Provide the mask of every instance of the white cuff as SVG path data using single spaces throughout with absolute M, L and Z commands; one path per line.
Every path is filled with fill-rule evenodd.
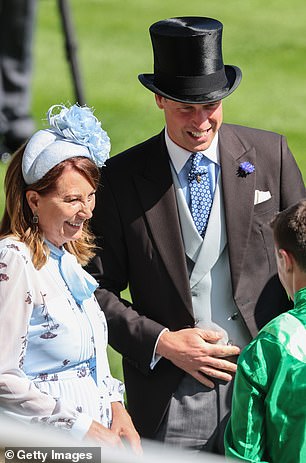
M 156 365 L 161 358 L 162 356 L 158 354 L 156 354 L 156 351 L 157 345 L 161 336 L 164 332 L 169 331 L 169 329 L 167 328 L 165 328 L 160 332 L 155 344 L 153 353 L 150 365 L 150 369 L 152 369 L 153 370 Z
M 93 419 L 89 416 L 83 413 L 80 413 L 78 417 L 76 419 L 73 425 L 70 430 L 70 435 L 74 438 L 78 440 L 82 440 L 85 436 L 89 429 L 92 423 Z

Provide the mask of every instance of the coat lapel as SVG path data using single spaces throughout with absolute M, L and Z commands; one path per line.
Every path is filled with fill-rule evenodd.
M 233 290 L 234 296 L 236 290 L 242 267 L 243 260 L 247 245 L 251 229 L 254 205 L 254 196 L 256 175 L 256 171 L 244 177 L 239 177 L 237 173 L 240 163 L 247 161 L 254 165 L 256 170 L 256 153 L 254 147 L 250 146 L 245 146 L 239 138 L 233 134 L 229 127 L 225 124 L 221 126 L 219 133 L 219 144 L 224 202 L 230 262 Z
M 146 164 L 142 175 L 135 175 L 134 181 L 153 237 L 161 257 L 170 276 L 188 311 L 192 314 L 192 307 L 190 289 L 185 253 L 181 233 L 174 188 L 169 162 L 168 153 L 165 145 L 163 131 L 150 151 L 146 155 Z M 250 232 L 254 206 L 254 198 L 256 171 L 244 178 L 238 176 L 237 172 L 241 162 L 247 161 L 256 166 L 256 153 L 254 147 L 245 145 L 232 131 L 228 125 L 222 124 L 219 133 L 219 141 L 221 168 L 225 215 L 233 289 L 235 295 Z
M 164 133 L 162 132 L 154 149 L 146 155 L 147 160 L 143 175 L 136 175 L 134 178 L 136 188 L 151 232 L 161 257 L 170 276 L 188 311 L 192 314 L 192 306 L 186 261 L 183 243 L 181 235 L 179 219 L 174 188 L 171 173 L 168 154 L 164 140 Z

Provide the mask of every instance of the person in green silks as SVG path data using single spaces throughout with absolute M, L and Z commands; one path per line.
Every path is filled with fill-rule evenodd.
M 294 308 L 280 315 L 266 325 L 252 342 L 244 349 L 239 358 L 237 373 L 235 379 L 231 419 L 228 423 L 225 435 L 225 443 L 226 455 L 244 461 L 252 462 L 287 463 L 301 463 L 306 461 L 306 292 L 306 200 L 302 200 L 293 206 L 277 214 L 271 224 L 274 233 L 275 249 L 279 277 L 288 294 L 294 301 Z

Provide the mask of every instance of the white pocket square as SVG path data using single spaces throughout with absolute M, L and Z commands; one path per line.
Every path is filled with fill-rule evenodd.
M 254 201 L 254 205 L 261 203 L 270 199 L 271 198 L 271 194 L 270 191 L 265 191 L 255 190 Z

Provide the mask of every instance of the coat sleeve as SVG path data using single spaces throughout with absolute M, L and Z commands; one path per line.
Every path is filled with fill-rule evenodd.
M 297 202 L 306 196 L 305 184 L 304 183 L 301 172 L 299 169 L 295 159 L 292 154 L 287 144 L 286 138 L 283 135 L 281 138 L 281 151 L 282 155 L 281 162 L 280 190 L 280 210 L 283 210 Z
M 102 171 L 101 185 L 97 195 L 97 201 L 94 216 L 91 223 L 92 229 L 97 239 L 98 251 L 96 256 L 88 267 L 88 271 L 94 276 L 99 283 L 99 287 L 96 291 L 96 297 L 106 317 L 109 329 L 109 342 L 112 347 L 123 355 L 128 361 L 145 374 L 149 373 L 156 341 L 160 333 L 165 327 L 141 314 L 142 310 L 134 305 L 126 298 L 122 297 L 122 293 L 128 286 L 128 253 L 126 247 L 123 225 L 119 208 L 112 190 L 112 186 L 108 179 L 106 166 Z

